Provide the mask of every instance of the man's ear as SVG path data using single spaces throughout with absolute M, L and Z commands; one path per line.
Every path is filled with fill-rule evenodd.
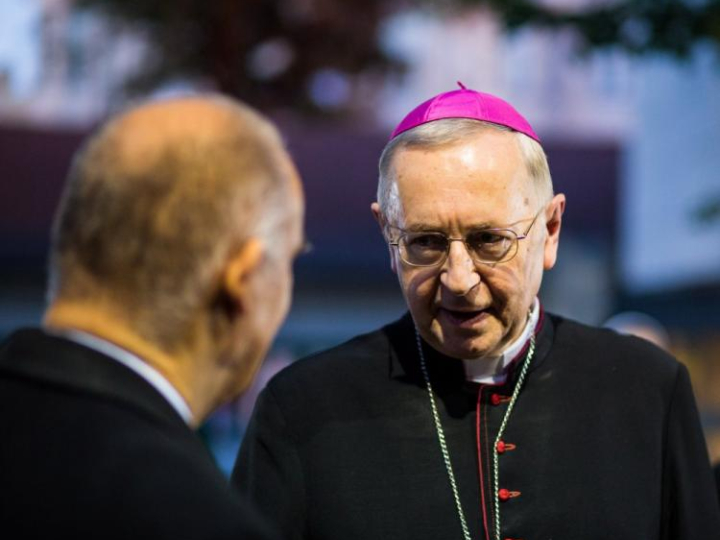
M 376 221 L 380 227 L 383 234 L 384 234 L 385 222 L 384 217 L 381 210 L 378 202 L 373 202 L 371 205 L 371 211 Z
M 556 264 L 562 220 L 562 215 L 565 209 L 566 199 L 564 194 L 559 194 L 554 196 L 550 203 L 547 205 L 546 214 L 546 235 L 544 249 L 544 262 L 543 266 L 546 271 L 550 269 Z
M 378 202 L 373 202 L 371 205 L 371 211 L 374 217 L 380 228 L 383 238 L 387 240 L 387 231 L 386 229 L 387 223 L 383 214 L 381 210 Z M 392 271 L 397 274 L 397 263 L 395 255 L 395 250 L 388 243 L 388 247 Z
M 265 251 L 264 243 L 259 238 L 250 237 L 234 255 L 230 257 L 225 266 L 222 276 L 222 287 L 226 297 L 231 301 L 236 308 L 241 310 L 245 308 L 246 293 L 248 281 L 259 267 L 263 259 Z

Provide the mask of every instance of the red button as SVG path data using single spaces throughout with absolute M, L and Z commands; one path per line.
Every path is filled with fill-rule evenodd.
M 501 501 L 507 501 L 510 497 L 510 491 L 504 488 L 503 488 L 498 491 L 498 496 Z
M 502 454 L 504 453 L 506 449 L 506 445 L 504 441 L 500 440 L 502 441 L 498 441 L 496 448 L 497 453 Z
M 494 392 L 491 396 L 491 403 L 496 406 L 500 404 L 501 402 L 501 397 L 499 394 L 495 393 Z

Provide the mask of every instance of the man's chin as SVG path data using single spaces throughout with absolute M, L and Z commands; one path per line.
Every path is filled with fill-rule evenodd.
M 497 333 L 490 323 L 493 321 L 486 321 L 482 333 L 475 329 L 458 328 L 453 326 L 449 328 L 438 325 L 434 330 L 431 343 L 435 349 L 447 356 L 460 359 L 472 359 L 497 356 L 498 342 Z
M 446 349 L 443 353 L 447 356 L 454 358 L 465 360 L 472 360 L 487 357 L 491 357 L 492 355 L 489 349 L 478 347 L 451 347 Z
M 490 336 L 485 335 L 466 338 L 456 336 L 447 336 L 444 338 L 433 337 L 431 344 L 436 350 L 446 356 L 459 359 L 475 359 L 485 357 L 497 356 L 494 352 L 498 348 L 494 340 L 488 339 Z

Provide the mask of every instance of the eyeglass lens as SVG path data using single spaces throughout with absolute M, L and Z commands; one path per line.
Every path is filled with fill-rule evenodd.
M 408 263 L 416 265 L 431 265 L 439 263 L 448 253 L 451 240 L 442 233 L 434 232 L 405 233 L 401 240 L 401 254 Z M 499 262 L 512 253 L 513 248 L 517 242 L 517 237 L 512 231 L 498 230 L 489 231 L 485 230 L 471 233 L 466 237 L 464 241 L 472 257 L 480 262 Z

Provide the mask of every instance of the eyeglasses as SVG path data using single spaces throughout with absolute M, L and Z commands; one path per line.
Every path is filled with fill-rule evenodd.
M 409 265 L 424 267 L 439 265 L 444 263 L 449 253 L 451 242 L 460 241 L 464 243 L 470 256 L 476 263 L 493 264 L 508 262 L 517 254 L 519 241 L 526 238 L 542 210 L 534 217 L 524 233 L 520 234 L 509 228 L 492 228 L 473 231 L 463 238 L 452 238 L 441 232 L 429 231 L 413 232 L 394 227 L 401 232 L 397 239 L 389 242 L 390 245 L 397 246 L 402 260 Z

